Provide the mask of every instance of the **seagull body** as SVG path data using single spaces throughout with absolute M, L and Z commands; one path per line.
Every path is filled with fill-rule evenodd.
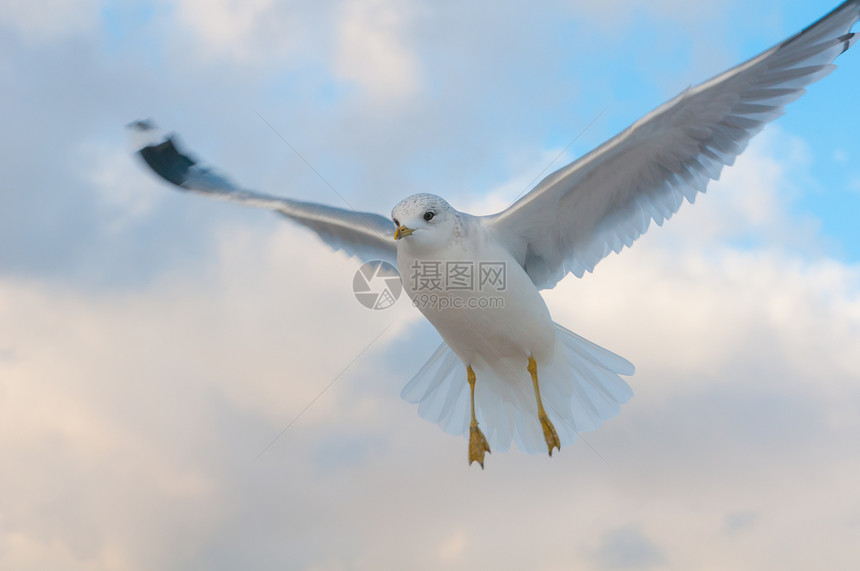
M 530 384 L 525 363 L 538 362 L 553 369 L 558 368 L 556 356 L 556 333 L 546 304 L 526 272 L 513 258 L 489 226 L 479 218 L 456 210 L 440 197 L 420 193 L 406 199 L 393 208 L 392 217 L 395 222 L 403 221 L 397 231 L 397 264 L 406 292 L 416 306 L 438 331 L 449 348 L 466 368 L 467 381 L 470 387 L 470 435 L 469 460 L 483 464 L 484 452 L 506 448 L 514 437 L 524 449 L 540 448 L 541 442 L 533 412 L 541 414 L 541 427 L 547 426 L 549 452 L 562 444 L 544 406 L 563 422 L 571 415 L 567 403 L 572 395 L 554 398 L 564 388 L 558 375 L 544 377 L 544 399 L 537 396 L 538 384 L 534 384 L 535 400 L 529 398 Z M 419 374 L 405 392 L 422 392 L 419 403 L 438 391 L 438 397 L 426 399 L 429 404 L 440 400 L 443 408 L 432 415 L 438 418 L 443 411 L 454 433 L 465 431 L 465 383 L 451 379 L 451 360 L 434 374 Z M 475 283 L 474 270 L 482 264 L 503 269 L 504 281 L 483 287 Z M 495 410 L 495 417 L 485 422 L 486 414 L 481 414 L 481 422 L 492 428 L 489 443 L 480 428 L 474 404 L 481 402 L 480 411 Z M 472 270 L 460 287 L 446 282 L 452 277 L 450 268 Z M 421 269 L 428 267 L 437 271 L 439 282 L 422 280 Z M 566 444 L 572 441 L 564 431 Z M 449 381 L 441 391 L 442 381 Z
M 437 330 L 448 345 L 464 363 L 481 366 L 494 363 L 499 355 L 527 358 L 532 355 L 543 357 L 551 355 L 555 337 L 549 311 L 542 297 L 527 274 L 480 218 L 455 210 L 440 197 L 421 193 L 406 199 L 394 208 L 392 215 L 410 229 L 417 228 L 408 238 L 400 239 L 397 245 L 397 264 L 407 295 Z M 413 275 L 423 264 L 438 263 L 443 268 L 452 264 L 496 263 L 505 267 L 505 282 L 503 287 L 493 288 L 494 303 L 480 308 L 480 300 L 489 296 L 473 285 L 462 290 L 443 287 L 422 288 Z M 432 294 L 441 289 L 447 297 L 444 306 L 433 302 Z M 427 211 L 435 215 L 431 221 L 422 220 Z M 427 303 L 422 303 L 422 296 L 428 297 Z M 428 233 L 437 235 L 424 240 Z M 409 217 L 410 209 L 416 216 Z
M 858 40 L 851 28 L 860 18 L 860 0 L 848 0 L 811 26 L 765 52 L 675 97 L 590 153 L 551 174 L 509 208 L 492 216 L 475 216 L 458 211 L 437 195 L 421 194 L 408 197 L 394 207 L 391 218 L 267 195 L 243 189 L 179 151 L 172 137 L 139 146 L 139 154 L 154 172 L 181 189 L 276 211 L 317 233 L 330 246 L 366 261 L 382 260 L 397 266 L 407 294 L 445 341 L 403 390 L 402 397 L 418 405 L 418 414 L 453 434 L 469 436 L 469 461 L 483 463 L 485 452 L 506 450 L 513 441 L 524 452 L 552 451 L 575 440 L 579 431 L 592 430 L 617 413 L 633 392 L 620 375 L 632 375 L 632 364 L 553 322 L 539 290 L 551 288 L 570 272 L 580 278 L 611 252 L 628 247 L 654 222 L 660 225 L 678 210 L 685 199 L 691 203 L 745 148 L 751 138 L 805 92 L 806 87 L 836 69 L 833 61 Z M 471 267 L 479 283 L 448 282 L 448 268 Z M 504 269 L 502 278 L 482 282 L 484 265 Z M 130 126 L 138 133 L 151 135 L 154 129 L 145 121 Z

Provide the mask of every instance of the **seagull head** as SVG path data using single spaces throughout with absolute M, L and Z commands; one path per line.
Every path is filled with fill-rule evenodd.
M 430 194 L 423 193 L 413 195 L 404 199 L 395 206 L 392 211 L 392 219 L 396 227 L 394 237 L 398 242 L 398 246 L 412 247 L 428 250 L 444 247 L 449 244 L 458 226 L 457 211 L 450 206 L 445 200 L 438 196 Z

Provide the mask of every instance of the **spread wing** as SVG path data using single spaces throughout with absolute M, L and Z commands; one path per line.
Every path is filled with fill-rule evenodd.
M 819 21 L 789 39 L 742 64 L 678 95 L 587 155 L 547 176 L 529 193 L 501 213 L 484 218 L 539 288 L 551 288 L 570 271 L 580 278 L 611 251 L 619 252 L 642 235 L 653 221 L 660 225 L 677 211 L 686 197 L 691 204 L 712 180 L 717 180 L 724 165 L 731 165 L 750 140 L 764 125 L 782 114 L 785 105 L 805 94 L 805 87 L 836 69 L 832 62 L 858 40 L 850 30 L 860 17 L 860 0 L 848 0 Z
M 263 194 L 240 188 L 229 179 L 204 166 L 179 149 L 173 135 L 158 142 L 142 146 L 137 152 L 143 160 L 158 176 L 182 190 L 195 192 L 216 199 L 272 210 L 314 231 L 324 241 L 335 250 L 341 250 L 364 261 L 381 260 L 396 266 L 396 249 L 393 237 L 395 227 L 392 221 L 378 214 L 360 212 Z M 152 131 L 150 122 L 140 121 L 132 124 L 130 128 L 139 131 Z

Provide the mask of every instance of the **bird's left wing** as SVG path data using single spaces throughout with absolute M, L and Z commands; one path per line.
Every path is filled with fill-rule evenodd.
M 182 190 L 191 191 L 221 200 L 235 202 L 249 206 L 273 210 L 312 230 L 330 246 L 336 250 L 341 250 L 364 261 L 383 260 L 396 267 L 396 249 L 393 237 L 395 227 L 392 221 L 378 214 L 361 212 L 263 194 L 240 188 L 227 178 L 204 166 L 179 149 L 173 136 L 168 136 L 162 140 L 141 147 L 137 152 L 143 160 L 158 176 Z M 149 131 L 153 129 L 149 122 L 139 121 L 129 127 L 139 131 Z
M 806 93 L 804 88 L 834 70 L 833 61 L 859 39 L 850 30 L 860 17 L 860 0 L 848 0 L 816 23 L 764 53 L 704 83 L 686 91 L 636 122 L 631 127 L 575 162 L 547 176 L 534 189 L 503 212 L 482 219 L 526 270 L 537 288 L 551 288 L 570 271 L 580 278 L 611 251 L 618 252 L 645 232 L 653 219 L 659 226 L 677 211 L 685 198 L 692 203 L 698 192 L 704 192 L 709 181 L 718 179 L 723 166 L 732 164 L 750 140 L 768 122 L 782 114 L 785 105 Z

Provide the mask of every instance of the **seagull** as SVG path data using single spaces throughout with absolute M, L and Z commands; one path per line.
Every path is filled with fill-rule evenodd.
M 401 392 L 404 399 L 417 405 L 420 417 L 439 424 L 447 433 L 468 437 L 468 462 L 484 466 L 485 454 L 508 449 L 513 441 L 525 453 L 552 452 L 573 443 L 580 432 L 595 429 L 618 413 L 634 392 L 622 377 L 634 374 L 632 363 L 553 322 L 540 290 L 552 288 L 569 273 L 581 277 L 611 252 L 628 247 L 654 223 L 662 226 L 686 200 L 691 203 L 743 152 L 751 138 L 784 112 L 784 106 L 804 95 L 806 87 L 835 70 L 834 60 L 857 42 L 851 29 L 860 17 L 860 0 L 848 0 L 806 29 L 749 60 L 677 95 L 586 155 L 552 173 L 508 208 L 493 215 L 477 216 L 456 210 L 444 198 L 431 194 L 412 195 L 395 204 L 390 217 L 268 195 L 244 189 L 180 149 L 175 136 L 162 137 L 151 121 L 137 121 L 128 127 L 148 139 L 136 151 L 153 172 L 179 189 L 277 212 L 316 233 L 328 245 L 366 262 L 381 261 L 396 267 L 409 298 L 441 335 L 443 343 Z

